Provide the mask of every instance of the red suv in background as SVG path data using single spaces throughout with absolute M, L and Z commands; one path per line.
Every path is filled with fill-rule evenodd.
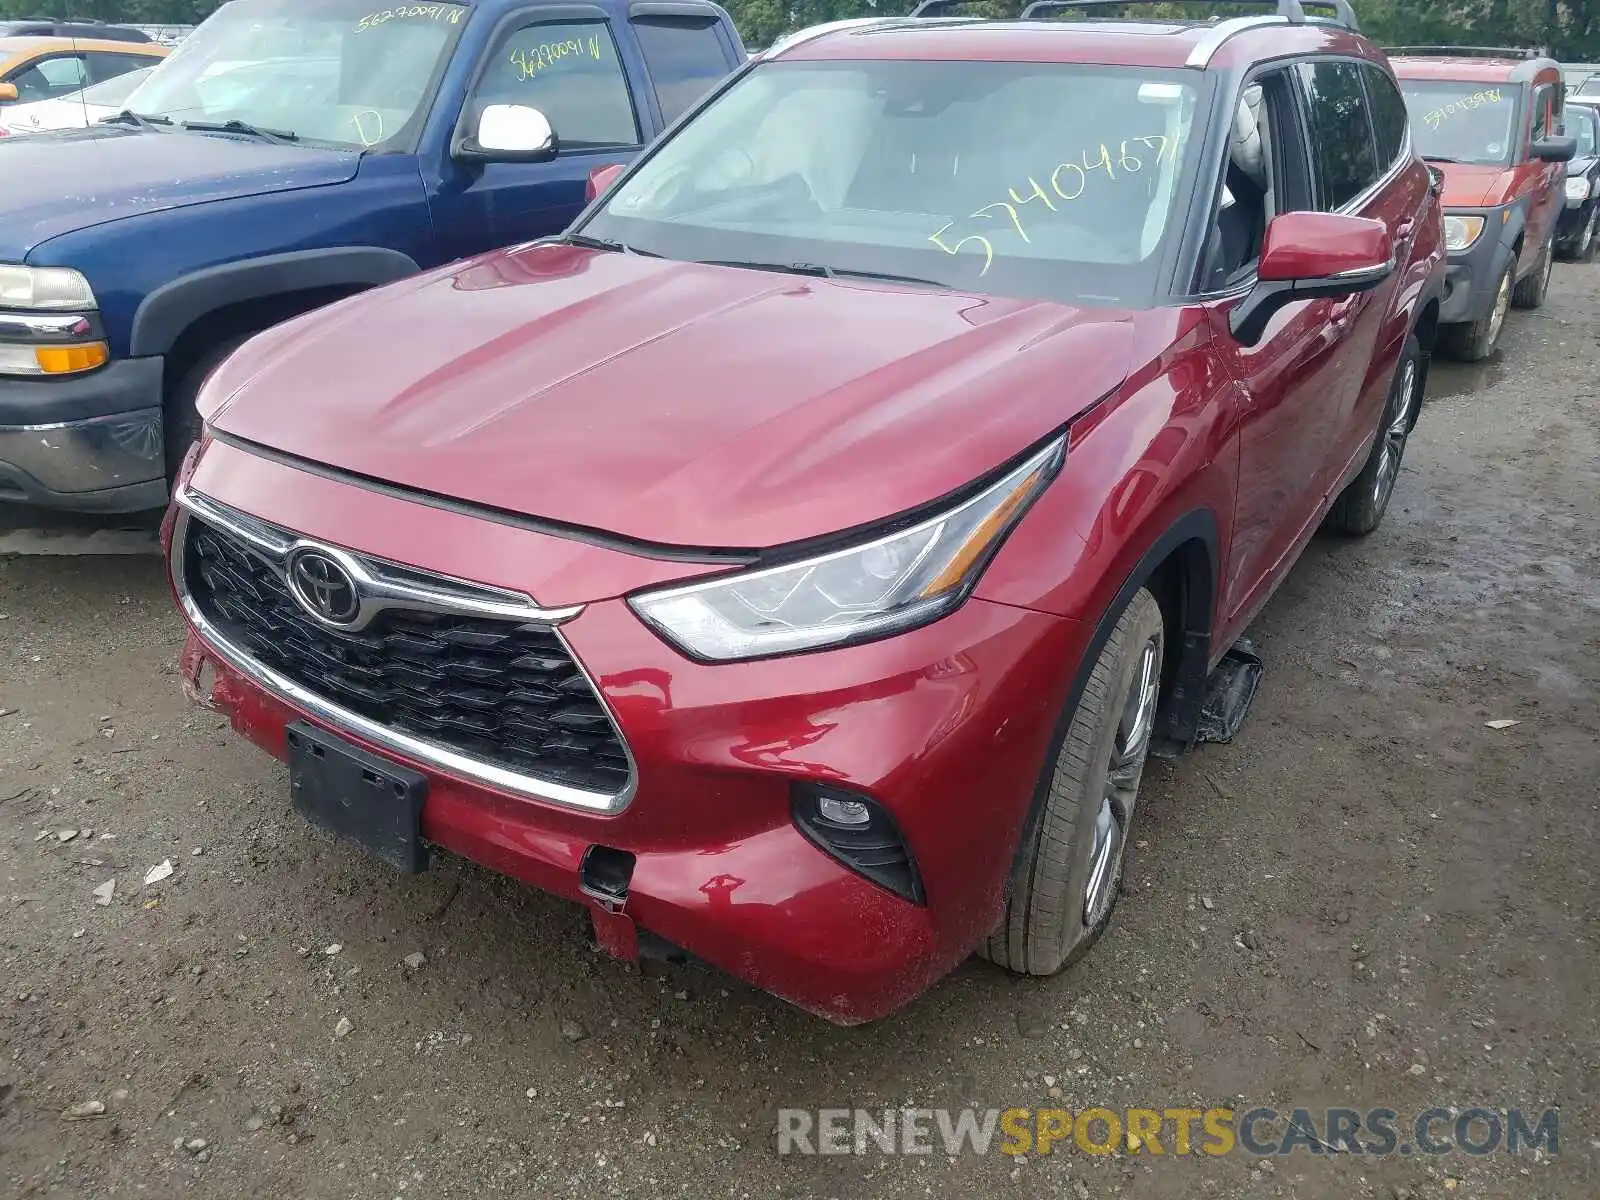
M 1577 141 L 1563 132 L 1564 81 L 1557 61 L 1521 51 L 1466 47 L 1403 47 L 1390 50 L 1391 61 L 1409 109 L 1414 137 L 1422 156 L 1442 173 L 1449 269 L 1442 311 L 1442 348 L 1469 362 L 1487 357 L 1495 348 L 1510 307 L 1537 308 L 1543 303 L 1553 265 L 1557 225 L 1565 204 L 1566 163 L 1574 156 Z
M 610 186 L 564 236 L 479 257 L 329 307 L 259 336 L 217 370 L 200 394 L 206 433 L 185 465 L 165 530 L 175 592 L 189 623 L 186 684 L 290 768 L 292 802 L 311 819 L 414 871 L 437 845 L 588 906 L 599 942 L 615 953 L 698 957 L 839 1023 L 869 1020 L 902 1005 L 976 949 L 1019 973 L 1052 974 L 1092 945 L 1110 920 L 1146 757 L 1195 744 L 1212 674 L 1321 524 L 1363 535 L 1381 521 L 1420 402 L 1445 274 L 1438 203 L 1385 58 L 1363 38 L 1286 0 L 1276 14 L 1216 22 L 898 19 L 801 36 L 741 69 Z

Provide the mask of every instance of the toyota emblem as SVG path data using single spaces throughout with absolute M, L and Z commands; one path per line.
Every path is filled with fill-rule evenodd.
M 308 613 L 329 624 L 344 625 L 351 623 L 359 615 L 361 604 L 356 584 L 349 571 L 331 555 L 314 549 L 298 551 L 287 564 L 287 577 L 291 594 Z

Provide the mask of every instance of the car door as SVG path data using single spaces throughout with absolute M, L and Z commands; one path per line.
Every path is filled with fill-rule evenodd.
M 1565 163 L 1544 163 L 1532 155 L 1532 145 L 1561 128 L 1563 87 L 1559 82 L 1552 81 L 1536 84 L 1532 93 L 1529 141 L 1523 152 L 1525 161 L 1519 168 L 1532 180 L 1527 236 L 1523 240 L 1522 271 L 1530 270 L 1539 261 L 1551 235 L 1564 198 Z
M 542 111 L 557 137 L 555 157 L 539 162 L 462 162 L 451 158 L 437 165 L 438 177 L 430 182 L 430 205 L 442 260 L 451 260 L 560 231 L 583 208 L 587 178 L 596 167 L 628 161 L 655 131 L 655 117 L 637 103 L 623 59 L 618 34 L 602 8 L 580 4 L 563 4 L 523 9 L 500 23 L 473 75 L 459 119 L 458 132 L 475 130 L 480 113 L 489 105 L 521 105 Z
M 1219 281 L 1220 292 L 1212 303 L 1217 354 L 1242 391 L 1234 532 L 1224 586 L 1224 613 L 1228 628 L 1236 628 L 1265 598 L 1315 524 L 1337 467 L 1338 448 L 1364 365 L 1352 348 L 1359 314 L 1346 300 L 1313 299 L 1289 304 L 1273 318 L 1258 343 L 1245 347 L 1230 334 L 1226 318 L 1252 286 L 1260 238 L 1253 238 L 1248 262 Z M 1271 188 L 1267 215 L 1318 208 L 1340 209 L 1376 180 L 1376 156 L 1359 73 L 1344 81 L 1342 93 L 1312 96 L 1300 83 L 1297 64 L 1260 76 Z M 1215 220 L 1225 229 L 1230 217 L 1228 195 L 1242 188 L 1227 176 Z M 1233 144 L 1242 144 L 1236 118 Z

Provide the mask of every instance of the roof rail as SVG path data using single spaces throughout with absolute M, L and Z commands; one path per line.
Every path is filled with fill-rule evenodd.
M 1313 22 L 1335 24 L 1359 32 L 1359 22 L 1349 0 L 1248 0 L 1271 10 L 1291 23 Z M 1154 2 L 1158 0 L 1035 0 L 1024 8 L 1021 16 L 1025 19 L 1037 19 L 1048 13 L 1069 9 L 1116 6 L 1133 3 Z M 1309 7 L 1333 10 L 1333 16 L 1329 18 L 1308 15 L 1305 10 Z M 1171 3 L 1215 4 L 1216 0 L 1162 0 Z M 935 4 L 949 2 L 954 0 L 928 0 Z
M 1383 46 L 1384 53 L 1391 56 L 1438 56 L 1531 59 L 1549 57 L 1543 47 L 1498 47 L 1431 45 Z
M 960 7 L 964 5 L 976 2 L 976 0 L 921 0 L 909 15 L 909 19 L 921 19 L 940 16 L 947 10 Z

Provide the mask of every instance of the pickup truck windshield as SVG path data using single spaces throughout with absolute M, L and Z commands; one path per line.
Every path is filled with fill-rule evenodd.
M 1426 159 L 1485 165 L 1506 164 L 1515 146 L 1521 85 L 1400 79 L 1400 85 L 1410 116 L 1413 134 L 1419 153 Z
M 907 61 L 779 62 L 758 65 L 657 151 L 582 228 L 586 235 L 664 257 L 823 273 L 892 275 L 999 294 L 1114 304 L 1141 302 L 1153 292 L 1184 170 L 1198 95 L 1191 76 L 1145 69 L 1006 62 Z
M 291 133 L 302 141 L 361 149 L 410 147 L 437 74 L 471 11 L 465 5 L 448 3 L 385 5 L 373 0 L 232 0 L 201 25 L 130 98 L 125 107 L 142 116 L 216 125 L 230 123 Z

